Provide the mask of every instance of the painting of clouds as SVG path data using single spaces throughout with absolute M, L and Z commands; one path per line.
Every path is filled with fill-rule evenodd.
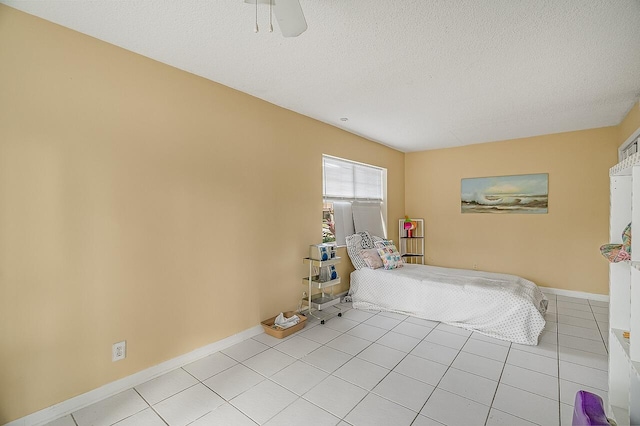
M 470 178 L 462 179 L 461 186 L 461 213 L 495 213 L 499 214 L 510 213 L 541 214 L 548 213 L 548 174 L 532 174 L 528 175 L 520 175 L 479 178 Z

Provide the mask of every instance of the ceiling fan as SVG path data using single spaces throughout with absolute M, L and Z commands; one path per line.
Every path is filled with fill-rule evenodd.
M 276 19 L 284 37 L 295 37 L 303 33 L 308 28 L 299 0 L 244 0 L 245 3 L 251 4 L 255 4 L 256 10 L 256 23 L 254 29 L 255 32 L 259 32 L 257 20 L 257 16 L 258 4 L 265 4 L 269 5 L 270 11 L 270 20 L 269 31 L 272 32 L 273 28 L 271 21 L 271 12 L 275 13 Z

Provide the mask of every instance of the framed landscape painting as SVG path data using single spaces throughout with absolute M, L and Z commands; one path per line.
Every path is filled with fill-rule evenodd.
M 506 214 L 514 213 L 523 214 L 548 214 L 548 174 L 534 174 L 476 178 L 463 178 L 461 182 L 461 213 L 483 213 Z

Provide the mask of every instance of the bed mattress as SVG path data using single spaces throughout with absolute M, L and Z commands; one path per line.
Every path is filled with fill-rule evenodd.
M 354 308 L 387 311 L 394 312 L 445 323 L 481 333 L 488 336 L 521 344 L 537 345 L 538 338 L 545 325 L 544 315 L 548 302 L 546 298 L 537 286 L 531 281 L 512 275 L 420 265 L 405 264 L 402 268 L 390 270 L 365 268 L 352 272 L 350 293 Z

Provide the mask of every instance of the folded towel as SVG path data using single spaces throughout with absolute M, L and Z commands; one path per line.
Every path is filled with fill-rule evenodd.
M 282 329 L 286 329 L 295 325 L 299 323 L 300 319 L 297 315 L 295 315 L 291 316 L 293 317 L 285 318 L 283 313 L 280 313 L 276 318 L 274 324 L 277 327 Z

